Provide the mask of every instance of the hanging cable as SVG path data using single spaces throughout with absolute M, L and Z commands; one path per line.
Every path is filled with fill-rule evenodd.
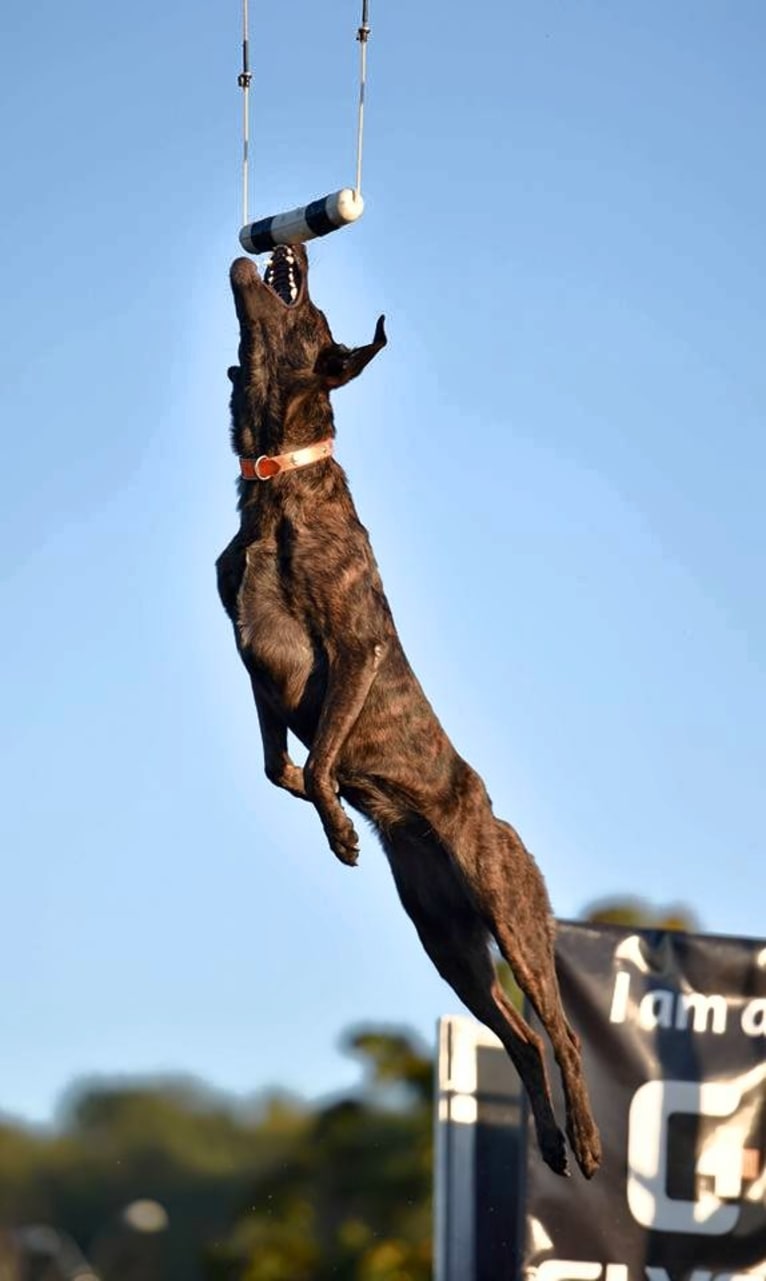
M 249 62 L 248 0 L 242 0 L 243 25 L 242 70 L 238 77 L 238 84 L 243 90 L 243 224 L 239 234 L 239 242 L 248 253 L 258 254 L 271 251 L 278 245 L 297 244 L 327 234 L 359 219 L 365 207 L 361 192 L 362 162 L 367 69 L 367 44 L 371 29 L 369 25 L 369 0 L 362 0 L 362 15 L 357 37 L 360 47 L 359 98 L 357 128 L 356 183 L 354 188 L 347 187 L 292 210 L 249 223 L 249 90 L 252 77 Z
M 361 194 L 362 159 L 363 149 L 364 117 L 366 90 L 367 43 L 370 33 L 368 6 L 369 0 L 363 0 L 361 25 L 358 30 L 357 39 L 360 45 L 360 78 L 358 116 L 355 192 L 358 198 Z
M 249 92 L 252 77 L 249 64 L 249 27 L 248 0 L 243 0 L 242 69 L 238 77 L 238 85 L 243 89 L 243 157 L 242 190 L 243 224 L 247 224 L 249 212 L 249 119 L 250 115 L 249 100 Z

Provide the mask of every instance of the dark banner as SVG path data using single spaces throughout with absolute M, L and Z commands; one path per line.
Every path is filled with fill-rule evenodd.
M 555 1177 L 540 1161 L 533 1137 L 527 1145 L 525 1224 L 525 1273 L 541 1281 L 731 1281 L 732 1273 L 766 1278 L 766 943 L 735 939 L 561 924 L 558 949 L 562 994 L 569 1019 L 582 1037 L 587 1078 L 604 1145 L 604 1165 L 590 1184 L 575 1170 L 571 1179 Z M 561 1095 L 555 1101 L 563 1117 Z

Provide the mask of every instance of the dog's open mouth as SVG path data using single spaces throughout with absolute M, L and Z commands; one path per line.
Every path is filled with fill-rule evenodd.
M 289 246 L 279 246 L 275 248 L 263 275 L 263 283 L 288 307 L 295 306 L 300 299 L 303 289 L 303 273 L 293 249 Z

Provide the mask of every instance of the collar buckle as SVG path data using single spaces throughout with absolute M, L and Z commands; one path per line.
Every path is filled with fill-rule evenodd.
M 271 458 L 265 455 L 261 455 L 255 461 L 253 468 L 253 473 L 255 478 L 261 481 L 267 481 L 279 473 L 282 469 L 281 465 L 275 458 Z

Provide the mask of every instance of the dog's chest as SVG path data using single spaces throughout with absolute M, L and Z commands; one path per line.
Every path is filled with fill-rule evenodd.
M 299 702 L 317 660 L 308 630 L 290 600 L 289 584 L 282 574 L 275 544 L 255 543 L 247 547 L 245 569 L 237 598 L 237 629 L 241 647 L 255 663 L 257 669 L 278 691 L 286 705 L 295 706 Z

